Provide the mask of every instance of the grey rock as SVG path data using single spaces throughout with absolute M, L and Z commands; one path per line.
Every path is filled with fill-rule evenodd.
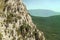
M 36 26 L 32 21 L 31 15 L 30 17 L 28 10 L 27 12 L 26 6 L 22 3 L 22 0 L 5 0 L 4 2 L 5 4 L 2 12 L 0 12 L 0 40 L 45 40 L 45 38 L 43 32 L 39 31 L 36 27 Z

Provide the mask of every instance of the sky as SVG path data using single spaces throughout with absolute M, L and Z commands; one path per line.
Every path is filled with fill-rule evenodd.
M 33 9 L 45 9 L 52 10 L 58 12 L 60 12 L 60 0 L 23 0 L 24 4 L 25 3 L 28 10 Z

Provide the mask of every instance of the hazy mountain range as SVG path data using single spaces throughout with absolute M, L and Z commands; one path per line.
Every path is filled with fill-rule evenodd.
M 56 12 L 51 10 L 39 9 L 32 9 L 34 10 L 29 10 L 30 14 L 34 16 L 38 16 L 45 17 L 57 15 L 60 15 L 60 12 Z
M 60 40 L 60 12 L 56 12 L 49 10 L 39 9 L 35 9 L 37 10 L 29 10 L 29 11 L 32 16 L 31 15 L 33 22 L 37 25 L 37 29 L 38 28 L 44 32 L 46 39 L 47 40 Z

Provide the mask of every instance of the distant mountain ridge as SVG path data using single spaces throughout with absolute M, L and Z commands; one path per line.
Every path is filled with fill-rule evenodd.
M 38 16 L 45 17 L 57 15 L 60 15 L 60 12 L 56 12 L 51 10 L 41 9 L 36 9 L 32 10 L 29 10 L 30 14 L 34 16 Z

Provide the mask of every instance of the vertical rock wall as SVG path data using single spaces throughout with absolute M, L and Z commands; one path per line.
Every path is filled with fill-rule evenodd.
M 0 40 L 45 40 L 45 38 L 43 32 L 42 32 L 37 29 L 35 24 L 33 23 L 31 18 L 26 8 L 26 7 L 22 2 L 22 0 L 4 0 L 4 4 L 5 4 L 2 12 L 0 12 Z

